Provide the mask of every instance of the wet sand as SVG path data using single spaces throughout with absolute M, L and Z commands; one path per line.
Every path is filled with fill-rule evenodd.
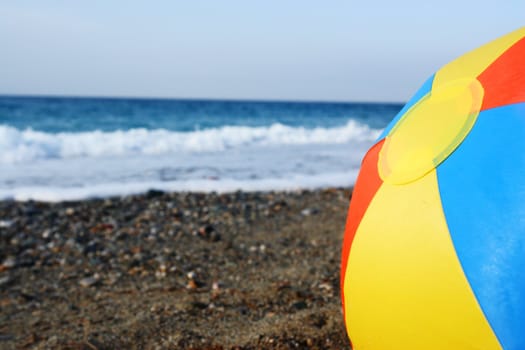
M 326 189 L 314 191 L 215 194 L 150 192 L 144 195 L 74 202 L 51 203 L 0 201 L 0 349 L 350 349 L 343 323 L 339 293 L 339 265 L 343 231 L 350 189 Z

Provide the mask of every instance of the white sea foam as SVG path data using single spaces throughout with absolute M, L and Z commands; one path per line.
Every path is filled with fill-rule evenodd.
M 341 144 L 352 142 L 370 142 L 377 138 L 381 130 L 372 129 L 351 119 L 346 125 L 330 128 L 315 128 L 293 127 L 277 124 L 266 127 L 227 126 L 190 132 L 178 132 L 161 129 L 153 130 L 141 129 L 107 132 L 98 131 L 67 133 L 50 133 L 37 131 L 30 129 L 21 130 L 5 125 L 0 125 L 0 164 L 19 164 L 37 160 L 54 159 L 91 158 L 143 155 L 155 156 L 164 154 L 221 152 L 255 146 L 275 146 Z
M 136 194 L 143 193 L 152 189 L 166 191 L 216 192 L 220 193 L 237 191 L 241 189 L 245 191 L 272 191 L 276 190 L 291 191 L 301 189 L 311 189 L 331 187 L 343 187 L 353 183 L 357 174 L 357 169 L 349 172 L 311 175 L 293 175 L 286 178 L 270 178 L 255 180 L 245 179 L 241 180 L 229 179 L 212 180 L 208 179 L 195 179 L 182 181 L 160 182 L 104 183 L 86 187 L 76 187 L 32 186 L 9 189 L 0 189 L 0 199 L 24 200 L 35 200 L 53 202 L 68 200 L 79 200 L 89 198 L 101 198 Z
M 309 129 L 276 124 L 266 127 L 238 127 L 228 126 L 215 129 L 186 132 L 140 129 L 110 132 L 97 131 L 80 133 L 47 133 L 30 130 L 20 130 L 7 126 L 0 126 L 0 199 L 8 198 L 22 200 L 32 199 L 50 201 L 71 200 L 132 194 L 154 189 L 170 191 L 188 191 L 287 190 L 333 186 L 351 186 L 355 180 L 363 155 L 381 132 L 350 120 L 346 125 L 338 127 Z

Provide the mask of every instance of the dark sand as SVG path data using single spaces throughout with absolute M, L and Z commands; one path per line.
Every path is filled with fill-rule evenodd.
M 0 201 L 0 349 L 348 349 L 349 345 L 344 328 L 340 301 L 339 280 L 340 251 L 350 191 L 342 188 L 315 191 L 260 193 L 205 194 L 185 193 L 166 194 L 154 191 L 140 196 L 52 204 L 33 202 Z

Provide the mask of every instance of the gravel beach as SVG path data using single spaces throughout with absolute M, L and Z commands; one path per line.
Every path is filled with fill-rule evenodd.
M 314 191 L 279 192 L 238 192 L 225 194 L 167 193 L 152 191 L 142 195 L 72 202 L 50 203 L 3 201 L 0 205 L 0 349 L 350 349 L 345 333 L 339 295 L 339 267 L 342 238 L 350 190 L 334 188 Z

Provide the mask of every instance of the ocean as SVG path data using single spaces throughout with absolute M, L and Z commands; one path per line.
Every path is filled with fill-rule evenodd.
M 254 191 L 307 189 L 337 186 L 351 186 L 355 181 L 363 155 L 379 136 L 382 130 L 401 108 L 402 104 L 360 103 L 267 102 L 202 100 L 30 97 L 0 97 L 0 199 L 60 201 L 141 193 L 153 189 L 165 191 Z

